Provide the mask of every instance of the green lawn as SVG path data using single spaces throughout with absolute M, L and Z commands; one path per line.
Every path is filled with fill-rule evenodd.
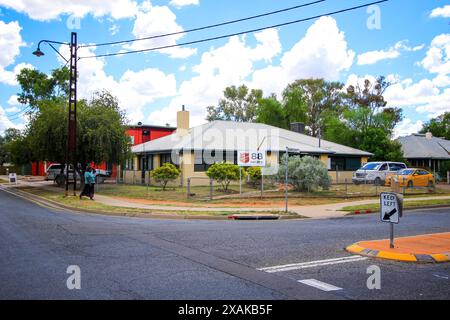
M 404 201 L 404 208 L 410 208 L 426 206 L 443 205 L 450 205 L 450 199 L 431 199 L 429 200 L 414 200 Z M 379 211 L 380 207 L 379 203 L 375 203 L 373 204 L 369 204 L 350 206 L 343 207 L 341 210 L 344 211 L 354 211 L 359 210 L 363 211 L 366 210 Z
M 44 190 L 37 188 L 21 188 L 21 190 L 31 193 L 56 202 L 65 206 L 75 209 L 87 210 L 92 212 L 104 214 L 128 216 L 135 216 L 156 215 L 160 214 L 178 216 L 187 216 L 185 215 L 194 216 L 226 216 L 238 213 L 226 210 L 220 211 L 182 211 L 160 210 L 150 210 L 134 208 L 127 208 L 110 206 L 84 198 L 81 200 L 77 197 L 72 196 L 68 197 L 64 197 L 62 190 L 55 188 L 55 191 Z M 286 215 L 286 213 L 277 211 L 257 212 L 250 209 L 248 210 L 240 211 L 239 214 L 269 214 Z M 288 215 L 293 215 L 292 213 L 288 213 Z M 296 217 L 301 218 L 301 215 Z

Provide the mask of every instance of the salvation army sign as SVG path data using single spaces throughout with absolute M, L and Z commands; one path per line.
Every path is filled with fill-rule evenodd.
M 261 167 L 265 167 L 266 165 L 266 152 L 264 151 L 238 151 L 238 165 L 242 167 L 254 167 L 252 166 Z

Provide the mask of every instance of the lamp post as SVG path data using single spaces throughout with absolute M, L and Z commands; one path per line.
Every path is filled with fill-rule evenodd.
M 69 184 L 73 183 L 73 195 L 76 196 L 76 170 L 77 166 L 76 153 L 76 133 L 77 101 L 77 64 L 78 60 L 77 53 L 78 48 L 77 41 L 77 33 L 72 31 L 70 43 L 61 42 L 49 40 L 43 40 L 39 41 L 37 48 L 32 54 L 38 57 L 42 57 L 44 54 L 40 47 L 42 43 L 49 45 L 61 58 L 70 64 L 69 95 L 68 122 L 68 135 L 66 147 L 67 147 L 66 158 L 66 165 L 67 167 L 66 172 L 65 195 L 68 196 L 69 190 Z M 70 57 L 68 61 L 53 45 L 54 44 L 68 45 L 70 48 Z M 69 182 L 70 175 L 72 172 L 73 181 Z M 70 170 L 70 165 L 72 165 L 72 170 Z

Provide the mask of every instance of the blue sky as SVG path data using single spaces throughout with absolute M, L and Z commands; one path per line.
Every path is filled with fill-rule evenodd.
M 424 122 L 450 109 L 450 6 L 446 0 L 391 0 L 366 10 L 366 8 L 251 34 L 162 51 L 103 58 L 83 59 L 79 60 L 79 96 L 88 98 L 96 90 L 107 89 L 117 96 L 131 123 L 174 124 L 176 111 L 184 104 L 191 112 L 191 125 L 203 124 L 207 106 L 216 104 L 226 86 L 245 84 L 250 87 L 263 89 L 266 96 L 273 92 L 279 94 L 286 85 L 298 78 L 323 77 L 329 80 L 338 80 L 348 84 L 382 75 L 386 76 L 394 84 L 385 92 L 389 105 L 403 108 L 405 118 L 396 130 L 396 135 L 405 135 L 419 130 Z M 77 31 L 79 44 L 91 44 L 136 38 L 189 29 L 281 9 L 309 2 L 309 0 L 281 0 L 277 1 L 257 0 L 173 0 L 145 1 L 123 0 L 97 1 L 88 0 L 66 1 L 0 0 L 0 132 L 11 125 L 22 129 L 27 120 L 20 114 L 25 106 L 18 105 L 14 97 L 19 89 L 13 77 L 23 67 L 32 67 L 47 72 L 61 65 L 61 59 L 46 45 L 41 46 L 46 56 L 37 59 L 32 54 L 41 38 L 69 42 L 70 32 Z M 79 50 L 79 56 L 142 49 L 162 45 L 169 45 L 253 29 L 322 14 L 371 2 L 367 0 L 328 0 L 311 6 L 237 24 L 162 39 L 136 42 L 130 45 L 120 45 Z M 61 46 L 60 51 L 67 56 L 67 47 Z

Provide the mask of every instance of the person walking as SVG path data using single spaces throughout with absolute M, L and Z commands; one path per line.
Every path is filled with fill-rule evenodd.
M 90 190 L 89 196 L 91 200 L 93 200 L 95 189 L 96 175 L 95 177 L 96 170 L 92 168 L 91 167 L 90 176 Z
M 81 200 L 83 196 L 87 196 L 91 198 L 91 201 L 93 197 L 93 193 L 92 191 L 93 187 L 92 182 L 95 181 L 95 177 L 94 179 L 92 172 L 91 174 L 92 168 L 90 167 L 88 167 L 85 172 L 84 177 L 84 186 L 83 190 L 80 194 L 80 198 Z

